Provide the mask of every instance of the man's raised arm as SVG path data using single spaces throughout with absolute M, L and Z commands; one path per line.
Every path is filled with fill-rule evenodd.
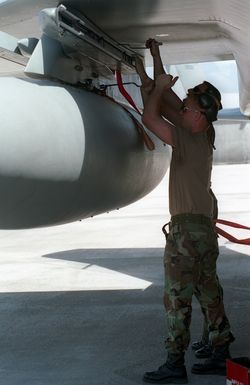
M 164 93 L 174 85 L 178 78 L 174 78 L 170 75 L 164 73 L 156 77 L 155 86 L 152 92 L 149 96 L 145 105 L 144 110 L 142 117 L 142 121 L 146 126 L 150 130 L 164 142 L 170 145 L 174 145 L 173 140 L 172 131 L 174 127 L 171 123 L 167 121 L 162 117 L 161 108 L 162 97 Z
M 161 103 L 161 114 L 165 117 L 175 125 L 179 125 L 180 114 L 179 113 L 182 107 L 182 101 L 170 87 L 169 89 L 164 90 L 166 91 L 162 94 Z M 153 58 L 154 70 L 154 80 L 158 76 L 166 73 L 164 68 L 160 54 L 159 43 L 154 39 L 149 38 L 146 42 L 146 48 L 149 48 L 151 54 Z

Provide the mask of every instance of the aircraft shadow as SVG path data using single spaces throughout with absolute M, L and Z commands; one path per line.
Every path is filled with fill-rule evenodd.
M 149 281 L 152 281 L 153 285 L 158 285 L 162 286 L 163 272 L 163 260 L 164 248 L 118 248 L 116 249 L 76 249 L 48 254 L 43 256 L 45 258 L 59 259 L 68 261 L 72 261 L 91 265 L 93 264 L 125 274 Z M 237 271 L 240 275 L 240 279 L 237 283 L 237 287 L 248 290 L 250 287 L 249 281 L 250 265 L 250 259 L 249 255 L 230 249 L 225 246 L 221 246 L 217 265 L 219 277 L 222 277 L 225 284 L 231 287 L 235 286 L 237 279 Z

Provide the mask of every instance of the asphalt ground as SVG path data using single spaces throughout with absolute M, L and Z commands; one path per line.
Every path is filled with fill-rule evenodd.
M 167 196 L 167 175 L 160 185 L 145 198 L 123 209 L 82 221 L 62 226 L 40 229 L 12 231 L 0 231 L 0 385 L 131 385 L 141 384 L 144 371 L 153 370 L 165 361 L 164 340 L 166 336 L 165 314 L 162 301 L 163 287 L 163 271 L 162 260 L 164 241 L 161 226 L 169 220 Z M 250 311 L 250 246 L 235 245 L 220 237 L 220 255 L 218 263 L 218 272 L 224 291 L 226 309 L 236 340 L 232 345 L 231 352 L 234 357 L 250 355 L 249 315 Z M 237 165 L 215 166 L 213 173 L 213 188 L 219 200 L 219 217 L 250 226 L 250 165 Z M 189 384 L 210 385 L 226 384 L 226 377 L 212 376 L 198 376 L 190 373 L 190 368 L 196 360 L 190 348 L 186 354 Z M 199 339 L 202 327 L 202 317 L 198 304 L 194 299 L 192 322 L 192 340 Z M 242 238 L 248 238 L 250 234 L 243 230 L 230 229 L 233 234 Z

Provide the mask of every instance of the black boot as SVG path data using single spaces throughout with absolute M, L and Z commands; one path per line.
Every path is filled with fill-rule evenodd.
M 208 358 L 212 356 L 212 346 L 209 344 L 207 344 L 205 345 L 199 349 L 195 351 L 195 356 L 198 358 Z
M 203 338 L 199 341 L 196 341 L 192 343 L 192 349 L 195 350 L 195 356 L 198 358 L 206 358 L 211 357 L 212 353 L 212 349 L 208 342 L 208 340 L 207 338 Z
M 192 343 L 191 348 L 196 351 L 203 348 L 204 346 L 208 345 L 208 336 L 206 335 L 207 336 L 203 336 L 201 340 L 196 341 Z
M 204 347 L 206 344 L 203 340 L 199 340 L 201 341 L 196 341 L 192 343 L 191 348 L 192 346 L 192 350 L 196 350 L 195 351 L 200 349 Z
M 158 370 L 150 372 L 146 372 L 143 377 L 143 381 L 146 382 L 151 383 L 166 384 L 170 383 L 175 384 L 186 384 L 188 381 L 186 370 L 184 363 L 184 353 L 179 353 L 175 354 L 168 354 L 168 357 L 166 363 L 159 367 Z
M 203 363 L 199 364 L 194 364 L 192 368 L 192 373 L 199 374 L 209 374 L 226 375 L 226 359 L 227 359 L 231 358 L 229 350 L 229 344 L 225 344 L 227 345 L 223 345 L 215 347 L 212 353 L 212 356 Z

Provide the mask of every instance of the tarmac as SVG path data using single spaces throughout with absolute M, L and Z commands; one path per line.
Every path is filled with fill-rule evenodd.
M 14 231 L 0 230 L 0 342 L 0 385 L 133 385 L 142 384 L 142 376 L 145 371 L 154 370 L 165 361 L 164 340 L 166 336 L 165 313 L 162 301 L 163 291 L 163 271 L 162 258 L 164 247 L 164 237 L 161 231 L 162 225 L 169 221 L 167 194 L 168 175 L 160 185 L 145 198 L 123 209 L 75 223 L 55 227 Z M 231 243 L 223 238 L 219 238 L 220 252 L 218 263 L 218 272 L 224 291 L 226 310 L 236 339 L 231 348 L 231 352 L 234 357 L 250 355 L 249 313 L 250 307 L 250 247 Z M 213 175 L 213 189 L 219 201 L 219 217 L 250 226 L 250 164 L 214 166 Z M 222 376 L 201 376 L 191 374 L 190 369 L 196 360 L 190 347 L 186 354 L 189 385 L 226 385 L 226 378 Z M 193 300 L 192 341 L 199 339 L 202 327 L 202 318 L 198 303 Z M 229 229 L 223 228 L 241 238 L 249 238 L 249 233 L 244 230 Z

